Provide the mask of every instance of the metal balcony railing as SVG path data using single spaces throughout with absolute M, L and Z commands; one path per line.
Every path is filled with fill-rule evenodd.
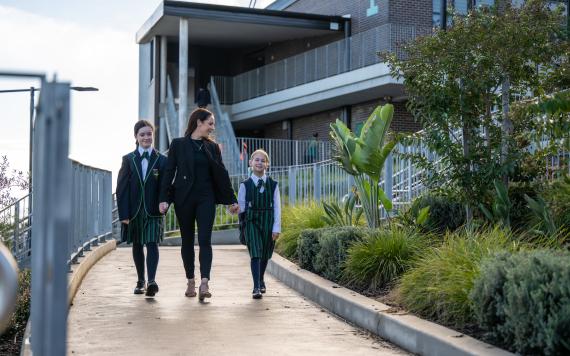
M 430 34 L 432 29 L 419 26 L 388 23 L 354 35 L 346 39 L 340 40 L 261 67 L 232 77 L 218 76 L 214 78 L 221 104 L 229 105 L 315 81 L 371 65 L 379 63 L 378 52 L 394 52 L 400 57 L 405 57 L 402 45 L 418 36 Z

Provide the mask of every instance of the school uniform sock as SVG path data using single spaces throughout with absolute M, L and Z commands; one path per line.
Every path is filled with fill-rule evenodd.
M 138 281 L 144 281 L 145 279 L 145 259 L 143 245 L 138 243 L 133 243 L 132 248 L 132 254 L 136 269 L 137 273 Z
M 146 260 L 148 272 L 148 281 L 150 282 L 155 280 L 156 272 L 159 259 L 159 255 L 158 244 L 155 242 L 146 244 L 147 252 Z
M 260 278 L 261 286 L 264 286 L 264 275 L 268 264 L 268 260 L 262 259 L 260 263 Z
M 252 258 L 251 261 L 251 269 L 254 286 L 254 289 L 259 289 L 260 287 L 260 258 Z

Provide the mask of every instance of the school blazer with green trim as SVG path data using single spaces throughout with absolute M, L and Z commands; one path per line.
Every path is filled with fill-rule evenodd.
M 194 153 L 190 137 L 179 138 L 173 139 L 170 145 L 165 171 L 164 179 L 162 182 L 160 194 L 160 201 L 170 203 L 174 202 L 175 206 L 183 206 L 189 197 L 194 180 Z M 232 187 L 228 172 L 223 163 L 220 149 L 217 143 L 209 140 L 204 140 L 204 151 L 208 159 L 209 167 L 213 181 L 213 188 L 215 195 L 215 203 L 220 204 L 229 205 L 237 202 L 234 191 Z
M 134 219 L 139 212 L 143 209 L 151 216 L 161 216 L 159 209 L 159 195 L 161 184 L 164 178 L 167 159 L 164 155 L 153 149 L 147 168 L 146 177 L 142 177 L 141 157 L 138 149 L 122 157 L 122 164 L 117 179 L 116 194 L 118 211 L 120 220 Z

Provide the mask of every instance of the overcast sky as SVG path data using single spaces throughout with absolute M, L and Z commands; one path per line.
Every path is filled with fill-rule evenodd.
M 42 72 L 51 77 L 56 74 L 59 81 L 69 81 L 76 86 L 91 86 L 99 88 L 99 92 L 71 92 L 71 142 L 70 157 L 85 164 L 113 171 L 115 180 L 122 155 L 133 149 L 132 127 L 138 116 L 138 47 L 135 42 L 135 33 L 150 16 L 161 1 L 157 0 L 94 0 L 88 1 L 66 0 L 0 0 L 0 70 Z M 29 93 L 1 93 L 0 98 L 0 123 L 4 132 L 0 137 L 0 155 L 7 155 L 13 168 L 28 171 Z M 0 79 L 0 90 L 26 88 L 39 85 L 38 81 Z M 249 0 L 206 0 L 197 2 L 248 7 Z M 273 0 L 257 0 L 256 8 L 266 7 Z

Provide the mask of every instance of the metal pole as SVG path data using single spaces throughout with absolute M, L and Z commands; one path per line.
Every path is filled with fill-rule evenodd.
M 179 137 L 183 137 L 186 127 L 188 112 L 188 65 L 189 37 L 189 20 L 181 17 L 179 28 L 179 133 Z
M 441 20 L 441 24 L 440 25 L 441 29 L 445 31 L 447 26 L 447 0 L 441 0 L 440 15 Z
M 33 165 L 34 171 L 34 215 L 32 247 L 32 296 L 31 309 L 32 349 L 35 354 L 51 356 L 66 354 L 66 323 L 68 310 L 67 299 L 67 249 L 62 248 L 62 239 L 70 239 L 71 227 L 71 164 L 68 158 L 69 150 L 69 108 L 70 88 L 68 83 L 43 82 L 35 128 L 38 134 L 33 136 L 35 149 Z

